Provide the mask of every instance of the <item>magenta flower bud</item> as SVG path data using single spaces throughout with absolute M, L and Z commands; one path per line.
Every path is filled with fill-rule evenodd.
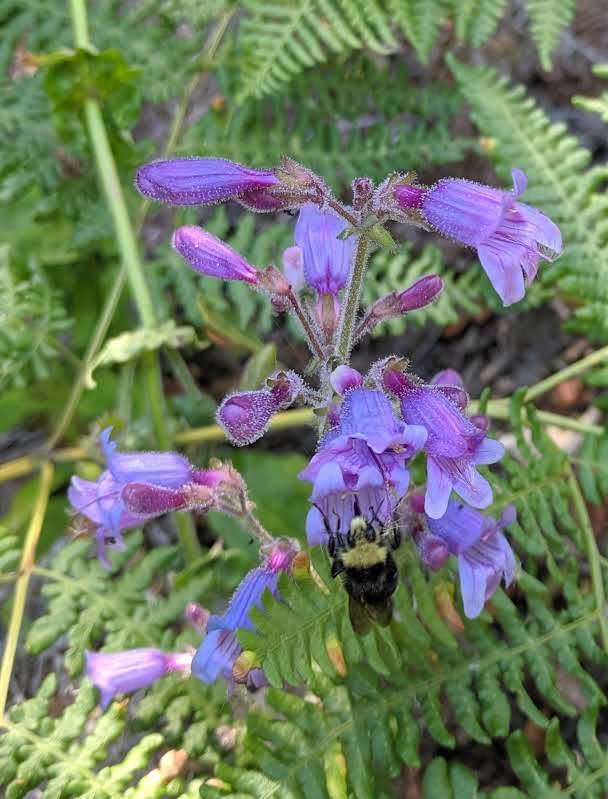
M 487 416 L 480 414 L 476 415 L 469 416 L 470 421 L 477 427 L 484 432 L 488 431 L 490 427 L 490 420 Z
M 295 246 L 285 248 L 282 258 L 283 271 L 294 292 L 298 292 L 305 287 L 303 252 L 301 247 Z
M 237 446 L 241 446 L 252 443 L 263 435 L 274 413 L 291 405 L 303 388 L 303 381 L 295 372 L 279 372 L 267 379 L 267 389 L 237 393 L 227 397 L 218 409 L 217 420 L 231 442 Z
M 465 410 L 469 402 L 469 398 L 468 394 L 464 388 L 464 384 L 460 375 L 456 370 L 448 368 L 437 373 L 429 383 L 435 386 L 461 410 Z M 471 416 L 471 421 L 475 424 L 474 420 Z
M 180 159 L 158 160 L 145 165 L 138 170 L 135 180 L 136 187 L 141 194 L 152 199 L 175 205 L 187 205 L 212 204 L 233 198 L 247 197 L 251 200 L 256 190 L 262 190 L 275 185 L 279 182 L 272 170 L 253 169 L 221 158 L 190 158 Z
M 197 632 L 202 633 L 205 631 L 211 612 L 196 602 L 189 602 L 186 606 L 184 613 L 185 617 L 188 622 Z
M 446 543 L 438 536 L 430 534 L 423 534 L 416 542 L 417 548 L 422 562 L 425 567 L 432 571 L 436 571 L 442 568 L 450 557 L 450 551 Z
M 437 275 L 431 274 L 423 277 L 418 280 L 408 288 L 398 294 L 401 305 L 401 312 L 404 313 L 422 308 L 433 302 L 439 295 L 442 291 L 444 286 L 442 278 Z
M 154 648 L 141 648 L 114 653 L 104 653 L 86 652 L 86 675 L 101 692 L 101 705 L 104 710 L 116 694 L 128 693 L 147 687 L 172 671 L 189 670 L 192 660 L 192 655 L 188 653 L 168 654 Z
M 335 392 L 341 396 L 343 396 L 349 391 L 355 388 L 361 388 L 363 385 L 363 377 L 358 371 L 351 367 L 346 365 L 340 365 L 330 374 L 330 383 Z
M 372 198 L 374 190 L 374 183 L 372 179 L 367 177 L 360 177 L 352 181 L 353 207 L 357 210 L 361 211 Z
M 517 201 L 527 186 L 527 176 L 515 167 L 512 171 L 513 191 L 503 191 L 462 179 L 449 178 L 441 180 L 431 189 L 410 185 L 398 186 L 393 193 L 401 209 L 419 211 L 427 223 L 440 233 L 476 249 L 483 268 L 506 307 L 524 298 L 526 280 L 531 283 L 536 276 L 540 259 L 552 261 L 562 253 L 562 240 L 559 228 L 547 217 L 535 208 Z
M 172 246 L 196 271 L 211 277 L 227 280 L 234 280 L 247 282 L 254 285 L 258 284 L 258 271 L 234 250 L 216 237 L 197 226 L 182 226 L 173 233 Z
M 187 497 L 181 489 L 171 489 L 144 483 L 129 483 L 122 489 L 121 498 L 128 512 L 139 515 L 152 517 L 184 508 L 187 503 Z

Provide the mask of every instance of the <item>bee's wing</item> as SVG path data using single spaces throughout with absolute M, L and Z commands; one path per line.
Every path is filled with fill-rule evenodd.
M 354 632 L 358 635 L 366 635 L 371 629 L 371 619 L 368 610 L 368 606 L 349 596 L 349 616 Z

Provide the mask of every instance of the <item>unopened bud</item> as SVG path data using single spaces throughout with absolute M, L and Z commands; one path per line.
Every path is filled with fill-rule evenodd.
M 430 534 L 423 534 L 416 542 L 419 554 L 422 562 L 425 567 L 432 571 L 436 571 L 442 568 L 448 560 L 450 554 L 448 547 L 441 537 Z
M 136 515 L 148 516 L 159 515 L 176 510 L 183 509 L 187 503 L 187 493 L 182 489 L 176 490 L 143 483 L 129 483 L 122 488 L 121 497 L 127 510 Z
M 362 210 L 371 199 L 374 191 L 374 183 L 372 179 L 367 177 L 360 177 L 352 181 L 353 204 L 353 208 L 358 211 Z
M 444 286 L 442 278 L 434 274 L 423 276 L 408 288 L 398 294 L 403 313 L 425 307 L 434 301 L 442 291 Z
M 252 669 L 260 667 L 260 663 L 256 653 L 250 650 L 245 650 L 237 657 L 233 664 L 232 675 L 236 683 L 245 683 L 249 674 Z
M 260 288 L 266 291 L 272 296 L 284 297 L 290 294 L 290 283 L 284 274 L 275 267 L 271 265 L 265 270 L 258 273 L 259 284 Z
M 459 634 L 464 631 L 464 623 L 454 604 L 454 585 L 443 581 L 434 586 L 434 593 L 439 614 L 442 619 L 454 632 Z
M 299 551 L 293 558 L 291 564 L 291 575 L 297 580 L 303 580 L 310 577 L 310 556 L 305 551 Z
M 243 281 L 254 285 L 258 283 L 258 271 L 239 254 L 221 240 L 199 227 L 195 226 L 182 226 L 173 233 L 172 246 L 186 261 L 193 268 L 197 271 L 208 276 L 226 280 Z
M 186 619 L 192 627 L 194 627 L 201 635 L 205 630 L 210 616 L 210 612 L 199 604 L 194 602 L 189 602 L 186 607 L 184 614 Z
M 351 367 L 343 364 L 335 368 L 330 376 L 330 383 L 335 392 L 340 396 L 344 396 L 349 390 L 362 387 L 363 383 L 363 377 L 358 371 Z
M 335 637 L 331 637 L 326 640 L 325 645 L 327 654 L 338 675 L 344 678 L 347 674 L 347 670 L 343 650 L 339 641 Z

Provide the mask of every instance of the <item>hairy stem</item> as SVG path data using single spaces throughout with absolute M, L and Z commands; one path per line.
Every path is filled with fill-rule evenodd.
M 351 277 L 345 298 L 337 350 L 337 354 L 343 363 L 347 363 L 352 345 L 354 328 L 360 303 L 363 284 L 370 248 L 370 240 L 368 231 L 363 231 L 359 236 L 353 264 Z
M 14 591 L 13 603 L 7 636 L 5 641 L 2 662 L 0 669 L 0 718 L 4 714 L 17 645 L 22 622 L 30 577 L 34 564 L 37 545 L 42 528 L 52 486 L 54 468 L 50 463 L 46 463 L 41 467 L 38 493 L 26 535 L 21 557 L 20 565 Z
M 347 222 L 354 227 L 358 227 L 360 223 L 359 219 L 343 204 L 331 196 L 327 201 L 327 205 L 331 208 Z
M 309 347 L 314 354 L 322 360 L 325 358 L 325 353 L 310 320 L 299 299 L 290 288 L 287 296 L 290 302 L 292 309 L 296 315 L 303 329 Z

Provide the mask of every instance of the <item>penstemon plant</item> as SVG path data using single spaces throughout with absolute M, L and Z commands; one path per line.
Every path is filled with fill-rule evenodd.
M 8 799 L 508 799 L 603 799 L 608 793 L 606 722 L 608 649 L 606 519 L 608 438 L 605 423 L 608 347 L 608 220 L 603 140 L 584 113 L 606 117 L 606 97 L 568 97 L 568 84 L 587 94 L 603 92 L 600 54 L 605 14 L 587 2 L 572 26 L 575 1 L 520 0 L 517 15 L 504 0 L 480 3 L 233 0 L 143 0 L 20 4 L 0 2 L 4 25 L 0 253 L 4 451 L 0 477 L 13 503 L 0 529 L 0 785 Z M 575 115 L 585 146 L 550 119 Z M 510 62 L 522 83 L 534 84 L 534 98 L 499 75 Z M 157 140 L 170 105 L 174 108 L 163 146 Z M 545 320 L 562 330 L 554 343 L 545 332 Z M 248 358 L 239 380 L 233 363 L 245 352 Z
M 513 169 L 513 191 L 504 191 L 458 179 L 445 179 L 429 189 L 416 183 L 414 174 L 391 174 L 377 186 L 366 176 L 353 180 L 350 206 L 335 199 L 323 178 L 287 157 L 273 170 L 256 170 L 217 157 L 154 161 L 137 171 L 136 186 L 145 197 L 176 205 L 207 205 L 233 199 L 254 212 L 288 210 L 298 213 L 293 245 L 284 252 L 282 271 L 271 265 L 261 270 L 216 237 L 198 226 L 182 226 L 173 233 L 172 245 L 192 269 L 210 277 L 243 283 L 268 296 L 276 313 L 290 313 L 300 325 L 312 358 L 305 377 L 287 369 L 273 372 L 260 389 L 229 394 L 220 405 L 216 419 L 233 445 L 246 446 L 263 436 L 273 416 L 299 401 L 311 407 L 318 421 L 319 447 L 299 477 L 313 485 L 305 527 L 309 547 L 326 547 L 331 560 L 331 577 L 343 576 L 352 627 L 357 634 L 368 634 L 373 624 L 388 626 L 393 622 L 393 596 L 401 580 L 392 552 L 408 537 L 426 570 L 439 570 L 455 555 L 465 617 L 477 618 L 502 581 L 509 587 L 516 574 L 515 555 L 502 531 L 517 520 L 513 505 L 502 507 L 500 520 L 484 512 L 493 502 L 492 486 L 476 467 L 500 462 L 505 447 L 488 434 L 490 421 L 484 414 L 466 414 L 469 398 L 458 373 L 446 369 L 426 384 L 410 369 L 405 352 L 379 359 L 363 375 L 349 364 L 353 346 L 379 322 L 423 308 L 439 297 L 442 278 L 432 273 L 362 309 L 361 300 L 369 256 L 375 247 L 393 245 L 385 224 L 394 220 L 434 229 L 476 248 L 483 266 L 505 305 L 523 298 L 525 280 L 534 280 L 540 260 L 558 257 L 562 248 L 560 229 L 540 211 L 517 201 L 528 181 L 522 170 Z M 105 547 L 124 549 L 122 532 L 169 511 L 219 511 L 238 518 L 259 541 L 261 564 L 244 577 L 223 616 L 209 616 L 203 641 L 193 657 L 165 654 L 153 649 L 88 655 L 87 674 L 100 689 L 104 705 L 115 694 L 144 687 L 173 670 L 191 667 L 192 675 L 205 682 L 245 683 L 253 689 L 266 684 L 263 658 L 239 645 L 238 630 L 255 630 L 249 611 L 263 609 L 266 590 L 280 600 L 279 574 L 314 574 L 316 590 L 328 590 L 296 540 L 266 530 L 257 518 L 242 477 L 228 464 L 214 463 L 210 469 L 197 469 L 178 453 L 118 453 L 107 428 L 100 439 L 107 467 L 95 483 L 74 476 L 69 495 L 74 512 L 82 516 L 96 537 L 99 559 L 110 569 Z M 418 481 L 411 479 L 410 466 L 419 454 L 425 459 Z

